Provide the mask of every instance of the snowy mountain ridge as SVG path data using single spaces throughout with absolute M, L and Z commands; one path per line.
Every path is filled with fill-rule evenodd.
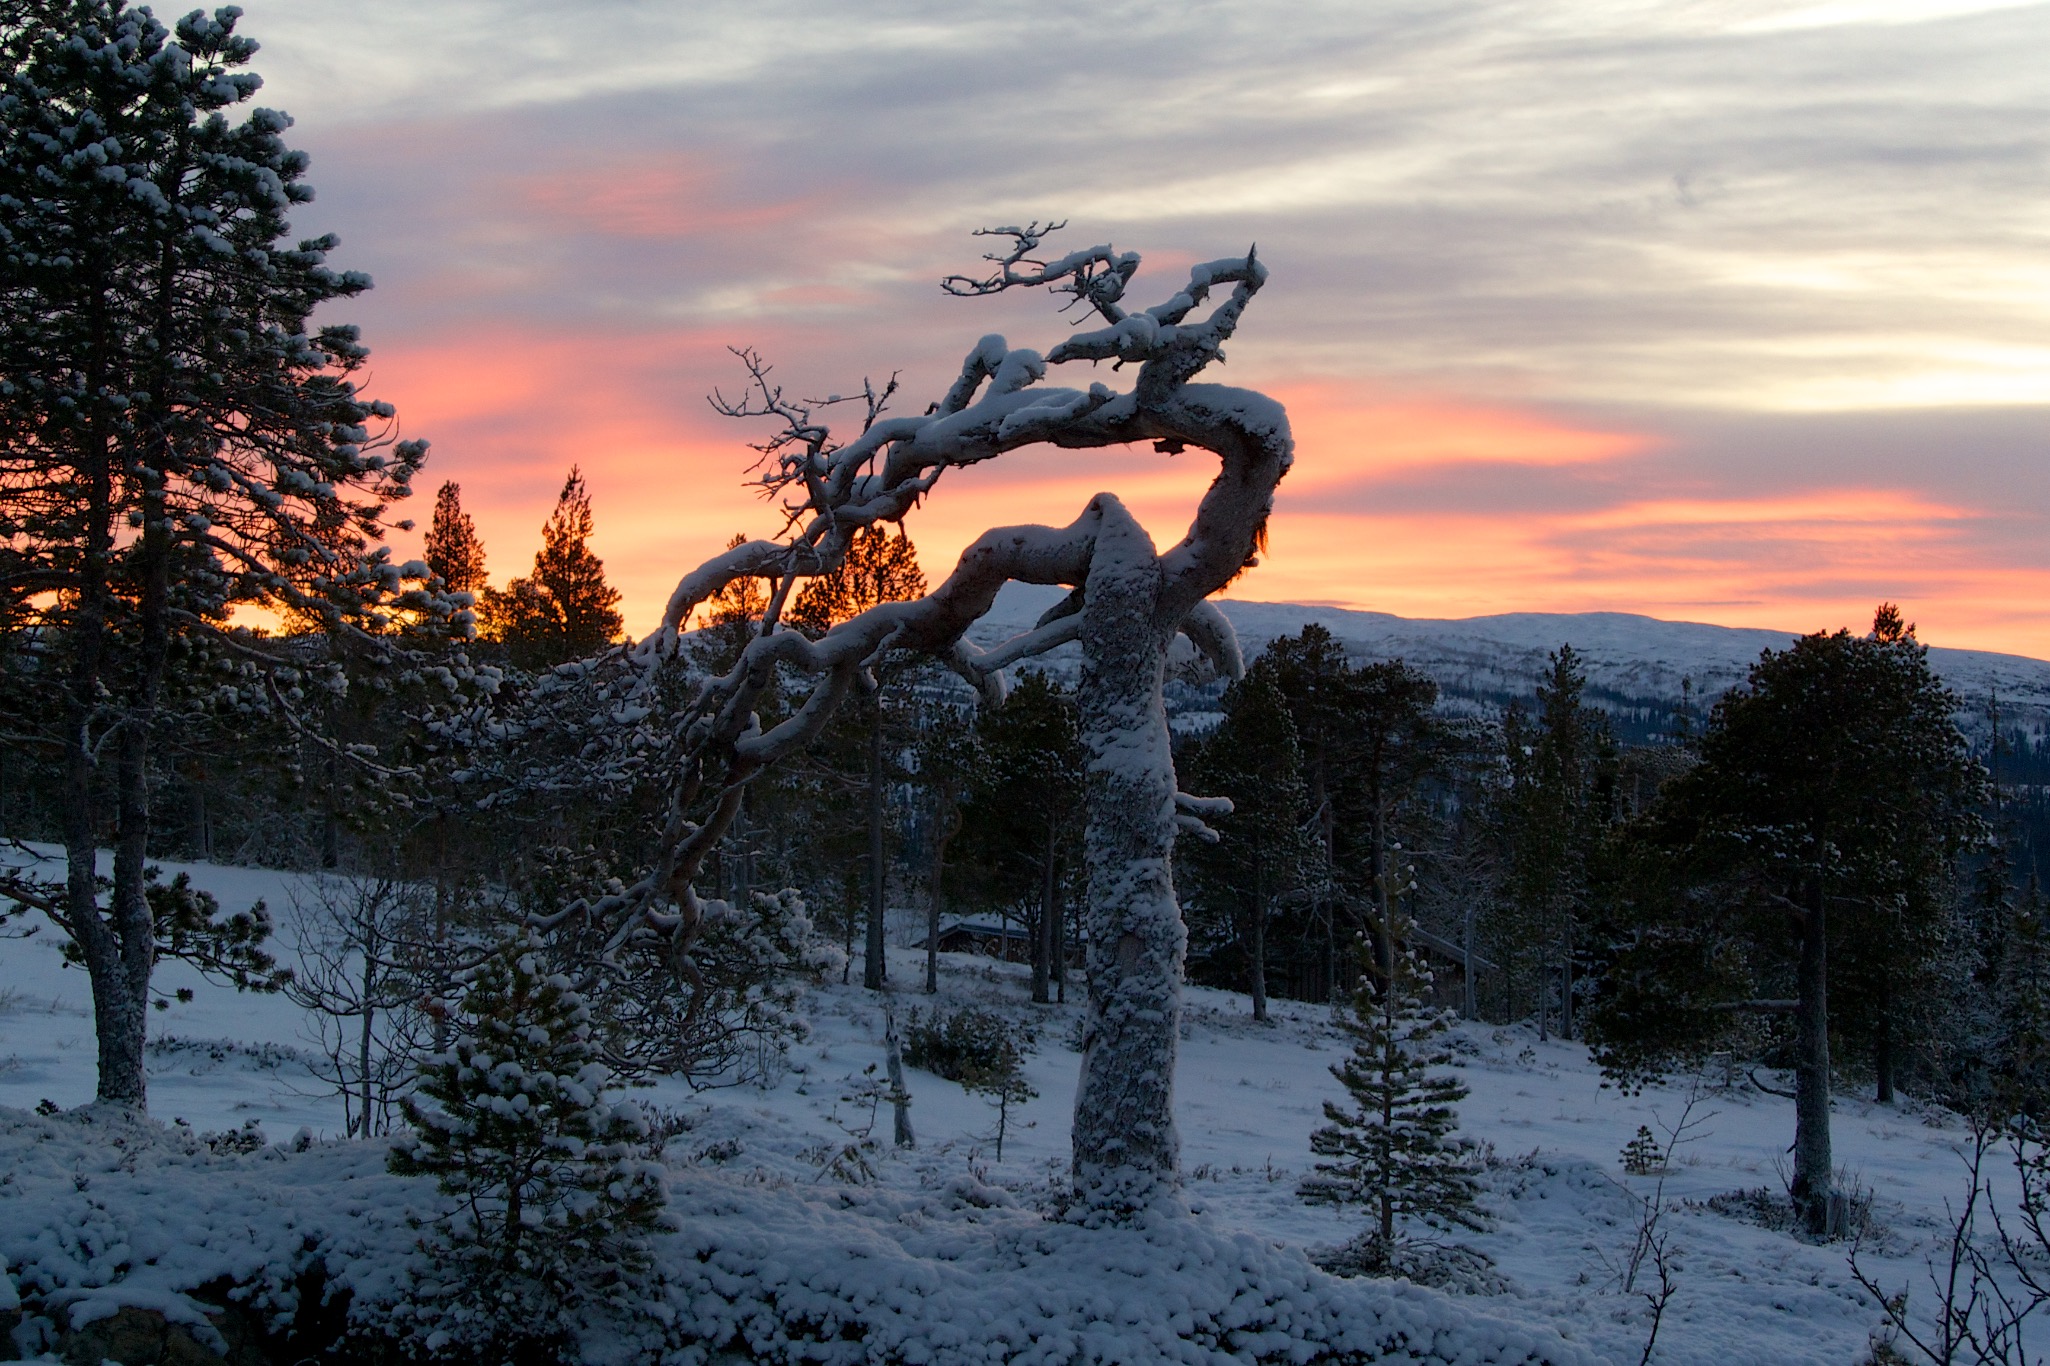
M 1514 613 L 1458 619 L 1427 619 L 1328 606 L 1217 599 L 1249 660 L 1275 638 L 1298 633 L 1309 622 L 1325 626 L 1355 659 L 1402 659 L 1435 677 L 1451 703 L 1480 711 L 1495 711 L 1512 699 L 1531 697 L 1551 651 L 1569 642 L 1585 662 L 1590 698 L 1622 719 L 1654 729 L 1683 698 L 1683 679 L 1690 681 L 1696 709 L 1704 712 L 1723 692 L 1742 683 L 1751 665 L 1764 650 L 1785 648 L 1800 633 L 1669 621 L 1627 613 Z M 1982 726 L 1990 703 L 1996 699 L 2004 722 L 2041 732 L 2050 721 L 2050 661 L 2000 653 L 1931 646 L 1930 663 L 1961 700 L 1961 720 Z M 1062 595 L 1058 589 L 1013 584 L 1006 587 L 976 634 L 979 640 L 1003 638 L 1027 627 Z

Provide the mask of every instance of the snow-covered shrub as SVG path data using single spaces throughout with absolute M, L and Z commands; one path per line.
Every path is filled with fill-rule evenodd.
M 1362 979 L 1346 1029 L 1355 1038 L 1352 1054 L 1331 1069 L 1351 1096 L 1351 1109 L 1325 1102 L 1328 1124 L 1312 1133 L 1312 1150 L 1326 1159 L 1301 1183 L 1299 1194 L 1312 1203 L 1366 1206 L 1376 1219 L 1356 1245 L 1350 1260 L 1360 1269 L 1382 1273 L 1399 1265 L 1404 1224 L 1415 1223 L 1438 1229 L 1482 1226 L 1474 1208 L 1480 1163 L 1473 1143 L 1456 1135 L 1457 1104 L 1468 1094 L 1463 1083 L 1443 1071 L 1452 1058 L 1442 1039 L 1451 1026 L 1451 1014 L 1428 1003 L 1431 976 L 1410 952 L 1395 959 L 1394 971 L 1377 995 L 1370 979 Z
M 971 1085 L 971 1079 L 1016 1067 L 1033 1041 L 1031 1035 L 994 1013 L 971 1006 L 952 1010 L 936 1010 L 929 1015 L 915 1008 L 906 1018 L 903 1058 L 911 1065 L 962 1085 Z
M 537 938 L 518 939 L 469 973 L 450 1048 L 427 1058 L 403 1107 L 414 1131 L 394 1143 L 388 1163 L 395 1174 L 432 1176 L 456 1206 L 422 1237 L 439 1275 L 423 1283 L 409 1313 L 427 1349 L 552 1339 L 564 1332 L 563 1314 L 582 1305 L 623 1300 L 647 1260 L 645 1238 L 661 1224 L 666 1190 L 659 1166 L 645 1157 L 648 1127 L 634 1106 L 605 1098 L 610 1076 L 598 1057 L 589 1009 L 567 978 L 546 973 Z
M 838 973 L 846 959 L 818 933 L 803 897 L 793 889 L 753 892 L 744 905 L 708 898 L 697 903 L 701 919 L 688 936 L 657 935 L 610 947 L 603 926 L 573 920 L 550 935 L 550 951 L 559 963 L 581 964 L 604 958 L 610 966 L 589 988 L 588 1002 L 606 1055 L 623 1081 L 635 1083 L 657 1076 L 679 1077 L 695 1088 L 776 1081 L 790 1042 L 804 1038 L 808 1025 L 798 1005 L 804 984 Z M 579 897 L 644 875 L 627 858 L 596 845 L 532 850 L 521 874 L 517 901 L 531 916 L 561 919 L 564 906 L 580 906 Z
M 992 1012 L 967 1006 L 952 1011 L 936 1010 L 929 1015 L 915 1009 L 907 1016 L 903 1048 L 904 1062 L 960 1084 L 964 1089 L 983 1096 L 996 1109 L 996 1126 L 991 1135 L 1000 1162 L 1013 1108 L 1037 1097 L 1038 1093 L 1027 1081 L 1022 1067 L 1035 1040 L 1032 1030 L 1015 1024 Z
M 1163 1208 L 1123 1225 L 1090 1228 L 1046 1215 L 965 1174 L 937 1189 L 910 1192 L 884 1184 L 786 1187 L 714 1169 L 679 1179 L 676 1199 L 689 1210 L 685 1231 L 663 1241 L 661 1298 L 688 1339 L 662 1358 L 666 1366 L 713 1366 L 728 1362 L 812 1363 L 816 1366 L 997 1366 L 1008 1363 L 1111 1366 L 1158 1363 L 1207 1366 L 1593 1366 L 1597 1355 L 1516 1306 L 1524 1321 L 1513 1323 L 1496 1308 L 1398 1282 L 1337 1279 L 1321 1274 L 1300 1251 Z

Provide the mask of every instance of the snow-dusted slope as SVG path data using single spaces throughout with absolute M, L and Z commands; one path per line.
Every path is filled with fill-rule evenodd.
M 990 1138 L 995 1116 L 981 1098 L 920 1070 L 909 1074 L 919 1146 L 890 1149 L 887 1111 L 855 1177 L 834 1159 L 876 1120 L 851 1094 L 882 1056 L 883 1014 L 876 995 L 831 981 L 808 992 L 811 1031 L 774 1084 L 693 1095 L 668 1083 L 643 1098 L 670 1111 L 679 1130 L 665 1152 L 683 1228 L 667 1245 L 678 1266 L 704 1268 L 675 1286 L 679 1313 L 750 1318 L 771 1335 L 792 1304 L 854 1305 L 877 1342 L 955 1344 L 922 1360 L 1223 1361 L 1223 1352 L 1171 1352 L 1160 1333 L 1177 1299 L 1199 1319 L 1227 1313 L 1221 1295 L 1251 1266 L 1268 1289 L 1249 1327 L 1280 1334 L 1396 1330 L 1441 1346 L 1400 1360 L 1516 1361 L 1527 1346 L 1556 1361 L 1638 1362 L 1649 1325 L 1645 1303 L 1619 1284 L 1649 1179 L 1623 1173 L 1618 1154 L 1640 1124 L 1677 1123 L 1688 1097 L 1670 1086 L 1627 1097 L 1604 1087 L 1583 1046 L 1475 1024 L 1458 1030 L 1464 1129 L 1493 1148 L 1485 1201 L 1491 1227 L 1460 1238 L 1495 1261 L 1500 1293 L 1458 1296 L 1315 1277 L 1300 1254 L 1357 1232 L 1361 1215 L 1303 1204 L 1295 1195 L 1345 1041 L 1325 1007 L 1277 1001 L 1272 1023 L 1253 1023 L 1243 996 L 1192 988 L 1176 1085 L 1189 1197 L 1198 1217 L 1185 1228 L 1097 1240 L 1043 1217 L 1062 1187 L 1078 1058 L 1073 1043 L 1082 1005 L 1031 1006 L 1024 966 L 945 954 L 939 1004 L 993 1009 L 1036 1040 L 1026 1071 L 1039 1096 L 1014 1113 L 1000 1163 Z M 348 1143 L 214 1160 L 167 1142 L 161 1163 L 26 1113 L 43 1097 L 69 1108 L 90 1098 L 93 1053 L 85 984 L 44 936 L 0 944 L 0 1173 L 0 1254 L 15 1275 L 118 1300 L 117 1280 L 156 1297 L 217 1274 L 244 1274 L 311 1238 L 346 1251 L 363 1294 L 387 1294 L 406 1269 L 405 1203 L 433 1198 L 384 1174 L 379 1154 Z M 1860 1359 L 1880 1311 L 1851 1279 L 1845 1245 L 1810 1246 L 1710 1206 L 1718 1195 L 1780 1187 L 1792 1105 L 1741 1084 L 1703 1095 L 1665 1188 L 1678 1284 L 1655 1359 L 1664 1366 L 1837 1366 Z M 217 1131 L 259 1119 L 272 1137 L 339 1128 L 339 1106 L 313 1086 L 301 1060 L 305 1022 L 283 998 L 238 996 L 170 968 L 163 985 L 197 989 L 153 1018 L 149 1061 L 154 1112 Z M 1964 1191 L 1960 1122 L 1909 1101 L 1884 1107 L 1843 1095 L 1834 1108 L 1837 1155 L 1877 1216 L 1861 1258 L 1891 1291 L 1912 1283 L 1916 1313 L 1931 1305 L 1922 1260 L 1946 1249 L 1945 1203 Z M 289 930 L 299 878 L 201 865 L 188 871 L 232 907 L 264 896 Z M 898 951 L 899 1009 L 921 1005 L 922 954 Z M 111 1238 L 158 1260 L 129 1266 L 88 1255 Z M 1052 1323 L 1084 1324 L 1065 1352 L 1046 1345 Z

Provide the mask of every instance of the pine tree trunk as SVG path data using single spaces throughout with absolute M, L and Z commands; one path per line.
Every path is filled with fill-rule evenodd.
M 1067 940 L 1066 909 L 1057 894 L 1054 909 L 1054 932 L 1052 962 L 1055 1002 L 1065 1005 L 1067 976 L 1066 969 L 1066 946 Z
M 146 492 L 143 500 L 144 530 L 136 562 L 143 585 L 139 606 L 138 671 L 115 745 L 117 825 L 113 853 L 113 883 L 110 908 L 111 935 L 104 934 L 101 970 L 92 974 L 100 1064 L 98 1100 L 143 1108 L 146 1104 L 145 1046 L 149 984 L 155 960 L 154 922 L 146 895 L 145 870 L 150 829 L 149 742 L 169 639 L 169 538 L 161 493 Z M 99 923 L 96 893 L 90 918 Z M 88 846 L 86 860 L 95 858 Z
M 867 793 L 869 882 L 868 909 L 865 941 L 864 988 L 881 991 L 887 982 L 885 936 L 886 869 L 884 858 L 882 710 L 879 695 L 874 698 L 869 736 Z
M 1261 870 L 1256 868 L 1252 918 L 1252 951 L 1251 990 L 1253 1020 L 1263 1022 L 1268 1019 L 1266 938 L 1267 914 L 1264 880 Z
M 330 750 L 325 757 L 325 776 L 327 788 L 323 813 L 321 866 L 325 869 L 336 869 L 340 862 L 339 789 L 338 757 Z
M 944 904 L 944 873 L 948 846 L 960 827 L 960 818 L 949 802 L 944 804 L 948 809 L 948 816 L 942 823 L 943 828 L 935 840 L 930 879 L 926 949 L 925 988 L 929 994 L 937 993 L 937 955 Z
M 1325 994 L 1326 1002 L 1334 1005 L 1343 999 L 1338 976 L 1338 959 L 1336 943 L 1336 910 L 1327 897 L 1323 902 Z
M 1042 1004 L 1051 1002 L 1052 961 L 1058 937 L 1056 902 L 1056 825 L 1049 819 L 1045 830 L 1041 864 L 1040 904 L 1033 943 L 1031 969 L 1031 1000 Z
M 1386 1143 L 1380 1152 L 1380 1164 L 1376 1174 L 1379 1221 L 1379 1248 L 1384 1267 L 1394 1253 L 1395 1182 L 1397 1178 L 1393 1149 L 1394 1122 L 1398 1087 L 1401 1083 L 1399 1073 L 1405 1064 L 1396 1045 L 1398 990 L 1392 974 L 1384 980 L 1380 1007 L 1382 1036 L 1380 1059 L 1380 1075 L 1376 1078 L 1380 1108 L 1381 1133 Z
M 1464 955 L 1462 993 L 1463 1017 L 1469 1020 L 1478 1019 L 1476 970 L 1474 961 L 1475 953 L 1475 933 L 1478 910 L 1470 905 L 1464 914 L 1462 951 Z
M 1797 981 L 1795 1090 L 1796 1094 L 1796 1129 L 1792 1197 L 1799 1223 L 1811 1237 L 1830 1237 L 1833 1169 L 1830 1128 L 1830 1064 L 1828 1032 L 1825 896 L 1819 873 L 1809 882 L 1806 911 L 1801 918 L 1801 939 Z
M 1371 930 L 1373 960 L 1378 979 L 1376 985 L 1377 997 L 1391 987 L 1394 980 L 1395 949 L 1388 884 L 1388 863 L 1385 845 L 1385 822 L 1377 794 L 1370 802 L 1371 820 L 1369 851 L 1374 920 Z M 1373 783 L 1378 788 L 1378 778 Z
M 1083 1218 L 1121 1218 L 1172 1195 L 1178 1179 L 1179 1142 L 1172 1108 L 1181 1009 L 1180 987 L 1186 938 L 1171 879 L 1175 776 L 1161 691 L 1173 623 L 1157 621 L 1161 576 L 1151 540 L 1114 498 L 1099 495 L 1101 518 L 1087 579 L 1081 631 L 1084 677 L 1078 695 L 1086 768 L 1088 900 L 1086 905 L 1090 1004 L 1073 1130 L 1073 1176 Z
M 1876 1082 L 1876 1102 L 1882 1104 L 1892 1104 L 1895 1099 L 1895 1055 L 1892 1025 L 1892 999 L 1891 982 L 1883 984 L 1877 1033 L 1874 1043 L 1873 1060 Z
M 102 1101 L 142 1108 L 147 1100 L 142 1048 L 145 1028 L 146 976 L 139 989 L 125 961 L 121 938 L 101 909 L 97 878 L 99 815 L 92 736 L 104 643 L 104 593 L 90 591 L 97 584 L 89 566 L 73 632 L 74 671 L 66 703 L 65 764 L 60 817 L 67 859 L 66 911 L 84 961 L 92 991 L 98 1059 L 97 1098 Z
M 1570 908 L 1564 914 L 1562 925 L 1561 964 L 1560 1035 L 1562 1039 L 1571 1040 L 1575 1038 L 1575 1022 L 1573 1004 L 1574 983 L 1573 970 L 1573 917 Z
M 379 989 L 378 968 L 382 953 L 382 944 L 377 921 L 377 909 L 374 904 L 364 916 L 360 927 L 362 940 L 363 958 L 360 988 L 363 1014 L 359 1033 L 358 1052 L 362 1137 L 370 1137 L 374 1131 L 371 1120 L 373 1092 L 372 1059 L 376 997 Z
M 854 956 L 855 924 L 865 897 L 862 888 L 863 880 L 851 863 L 846 867 L 841 890 L 842 907 L 843 955 L 842 985 L 850 981 L 851 964 Z

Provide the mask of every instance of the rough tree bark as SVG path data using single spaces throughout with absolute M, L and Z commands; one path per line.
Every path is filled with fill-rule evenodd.
M 1795 1097 L 1796 1131 L 1791 1197 L 1800 1223 L 1809 1236 L 1826 1239 L 1842 1232 L 1833 1227 L 1833 1164 L 1830 1127 L 1830 1059 L 1828 1029 L 1826 927 L 1826 895 L 1820 874 L 1809 879 L 1805 909 L 1800 918 L 1800 947 L 1797 974 Z
M 987 336 L 971 351 L 950 391 L 920 417 L 885 417 L 882 394 L 866 387 L 867 419 L 860 437 L 838 446 L 807 403 L 787 398 L 753 353 L 742 353 L 754 386 L 746 400 L 713 399 L 724 413 L 778 419 L 783 429 L 760 448 L 771 463 L 761 484 L 790 494 L 791 538 L 736 545 L 686 576 L 672 596 L 661 631 L 638 647 L 645 660 L 672 648 L 696 605 L 740 577 L 773 581 L 759 633 L 730 672 L 707 682 L 683 726 L 687 739 L 658 868 L 637 886 L 564 911 L 612 923 L 614 944 L 654 936 L 685 957 L 704 917 L 692 881 L 730 823 L 741 786 L 813 737 L 856 681 L 889 649 L 934 653 L 996 698 L 1005 666 L 1073 640 L 1085 657 L 1080 703 L 1085 775 L 1090 1000 L 1071 1164 L 1081 1218 L 1122 1219 L 1175 1194 L 1178 1148 L 1172 1105 L 1185 934 L 1170 875 L 1174 835 L 1221 805 L 1177 794 L 1162 695 L 1168 644 L 1182 632 L 1231 676 L 1243 668 L 1229 625 L 1205 599 L 1252 563 L 1294 446 L 1281 405 L 1255 391 L 1189 382 L 1216 358 L 1267 273 L 1253 255 L 1202 264 L 1166 303 L 1129 313 L 1120 302 L 1140 259 L 1102 245 L 1046 263 L 1031 258 L 1052 227 L 994 229 L 1012 245 L 985 278 L 950 277 L 944 287 L 960 296 L 1047 285 L 1075 295 L 1105 326 L 1073 335 L 1045 357 Z M 1098 494 L 1070 527 L 1000 527 L 971 544 L 948 579 L 922 600 L 878 605 L 811 641 L 776 624 L 795 581 L 838 564 L 856 528 L 902 518 L 946 470 L 1035 444 L 1093 449 L 1142 441 L 1169 455 L 1197 446 L 1222 463 L 1184 538 L 1163 554 L 1113 494 Z M 1010 580 L 1071 587 L 1071 595 L 1026 633 L 986 653 L 963 638 Z M 1050 364 L 1110 361 L 1139 367 L 1132 390 L 1035 388 Z M 780 668 L 818 676 L 811 695 L 784 721 L 764 732 L 753 710 Z M 1205 318 L 1189 319 L 1220 285 L 1231 291 Z
M 1044 1004 L 1052 1001 L 1051 987 L 1058 941 L 1058 914 L 1056 894 L 1057 854 L 1057 826 L 1049 818 L 1044 834 L 1040 872 L 1040 893 L 1031 964 L 1031 992 L 1034 1003 Z
M 888 980 L 885 934 L 887 879 L 883 801 L 884 776 L 881 696 L 879 691 L 869 699 L 871 713 L 867 739 L 867 785 L 865 794 L 868 828 L 868 900 L 864 946 L 864 988 L 874 991 L 884 990 Z
M 1267 965 L 1266 937 L 1269 913 L 1264 873 L 1264 868 L 1256 864 L 1252 916 L 1251 992 L 1253 1020 L 1264 1023 L 1268 1018 Z

